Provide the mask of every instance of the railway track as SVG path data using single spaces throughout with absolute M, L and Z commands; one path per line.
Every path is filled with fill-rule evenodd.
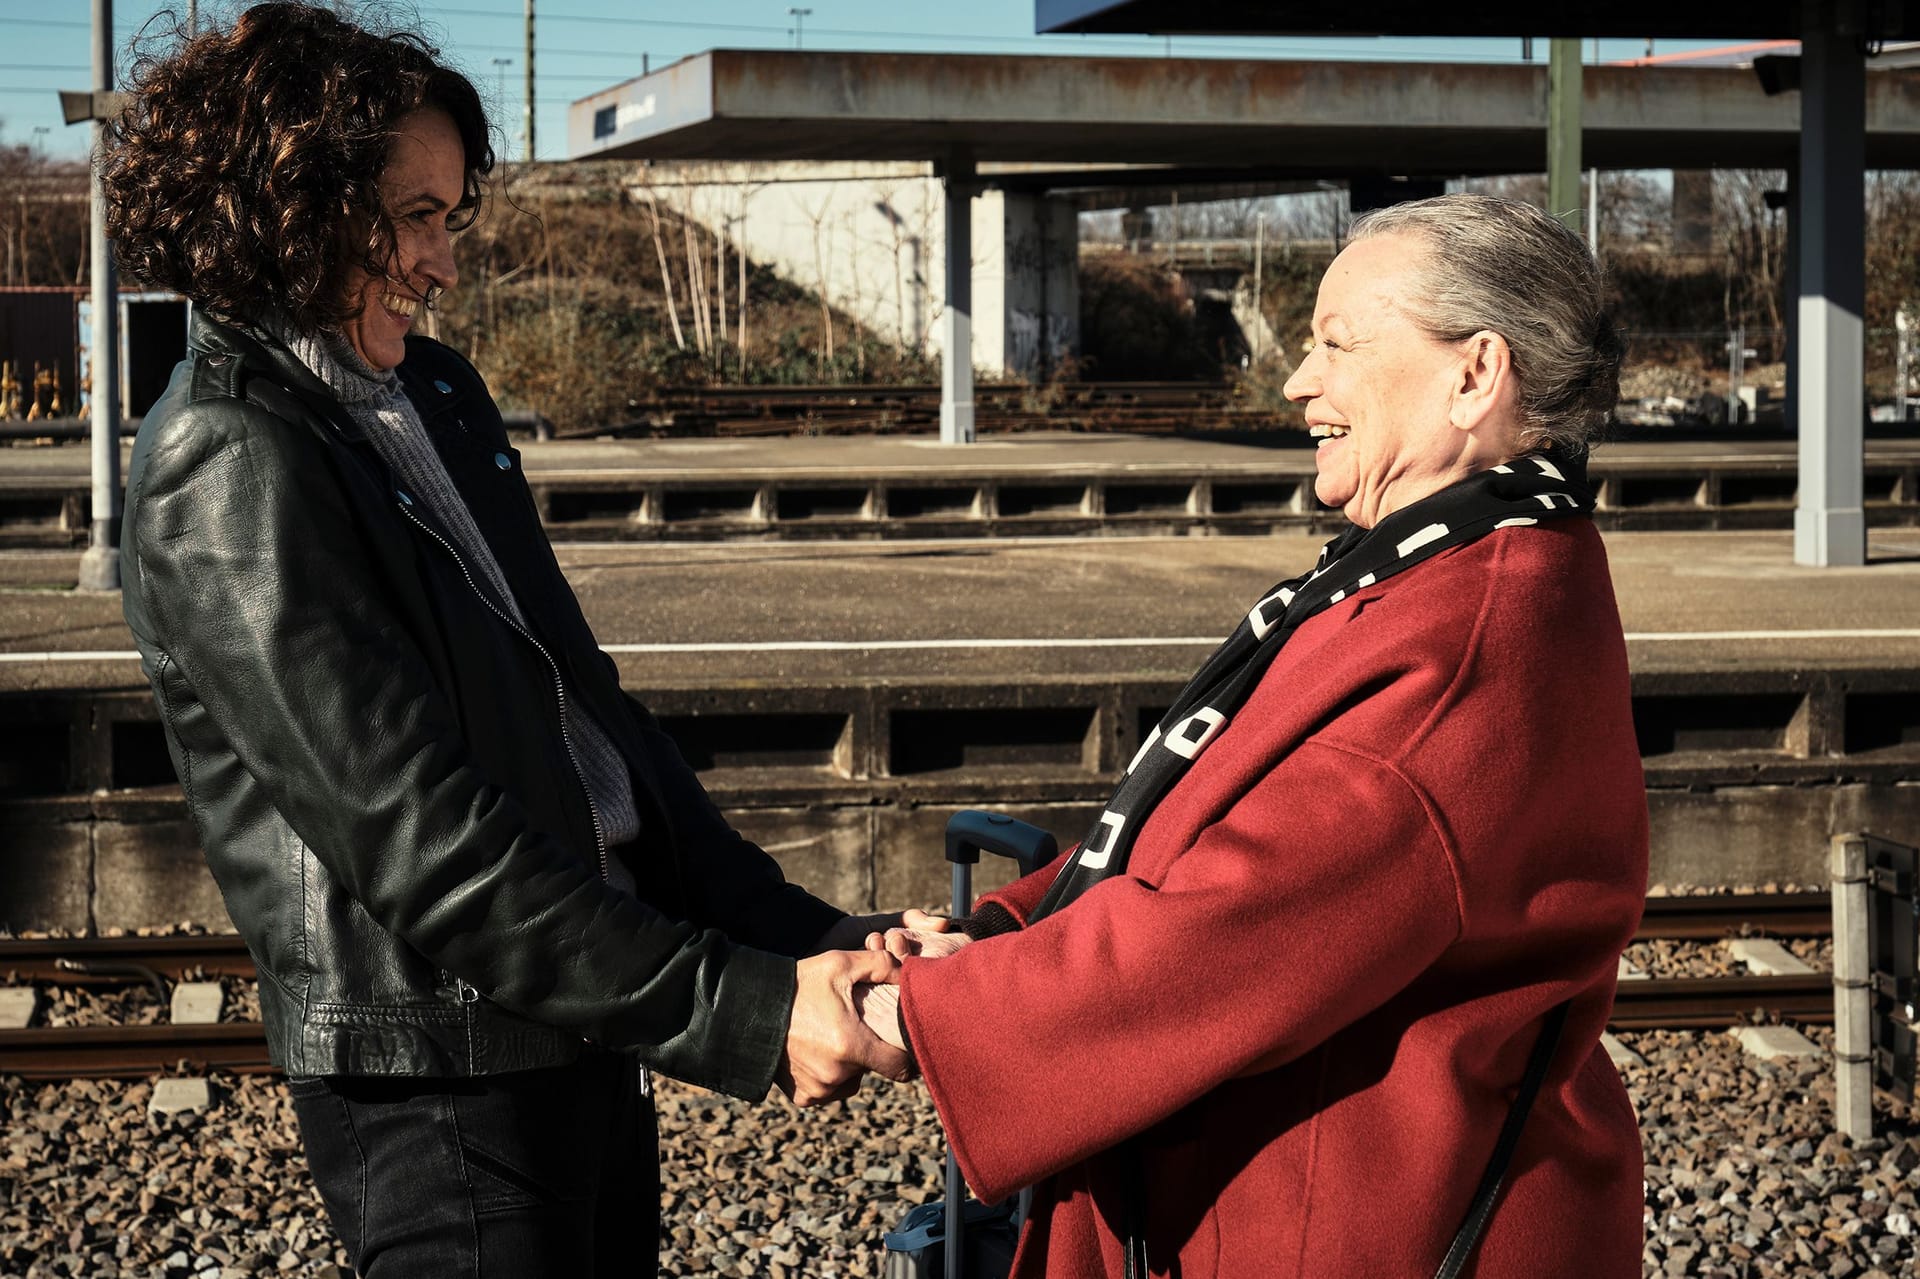
M 0 1073 L 35 1079 L 142 1078 L 181 1066 L 246 1073 L 270 1071 L 262 1025 L 254 1022 L 227 1022 L 203 1026 L 93 1026 L 0 1030 Z M 255 968 L 241 940 L 233 935 L 153 938 L 0 939 L 0 975 L 15 983 L 98 986 L 178 979 L 184 975 L 253 978 Z M 1639 979 L 1620 982 L 1610 1026 L 1616 1030 L 1725 1029 L 1767 1014 L 1802 1022 L 1832 1022 L 1832 985 L 1828 974 Z M 1636 940 L 1661 938 L 1703 941 L 1747 933 L 1800 938 L 1830 933 L 1829 900 L 1824 892 L 1650 898 Z
M 819 433 L 924 430 L 938 422 L 941 392 L 935 385 L 887 386 L 720 386 L 664 391 L 630 402 L 626 421 L 557 438 L 665 434 L 733 436 L 789 434 L 798 429 Z M 974 398 L 977 429 L 984 431 L 1047 429 L 1117 430 L 1138 433 L 1163 433 L 1203 426 L 1209 429 L 1268 429 L 1297 424 L 1297 410 L 1257 406 L 1237 397 L 1230 383 L 1152 382 L 1097 382 L 1020 386 L 976 386 Z

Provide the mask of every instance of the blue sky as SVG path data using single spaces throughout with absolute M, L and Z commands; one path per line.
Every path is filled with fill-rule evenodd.
M 1519 40 L 1420 40 L 1349 37 L 1308 40 L 1248 39 L 1218 40 L 1107 36 L 1035 36 L 1033 0 L 980 0 L 938 4 L 922 0 L 697 0 L 675 4 L 626 0 L 536 0 L 536 137 L 540 159 L 563 159 L 566 106 L 572 100 L 640 73 L 643 57 L 655 68 L 683 56 L 718 47 L 783 48 L 795 45 L 793 7 L 812 10 L 798 19 L 807 48 L 1020 54 L 1175 56 L 1501 62 L 1520 61 Z M 85 154 L 87 129 L 62 125 L 55 90 L 87 88 L 91 74 L 90 4 L 85 0 L 0 0 L 0 140 L 33 144 L 52 156 L 77 158 Z M 417 19 L 417 23 L 481 88 L 502 130 L 504 154 L 518 158 L 524 85 L 524 0 L 383 0 L 379 12 Z M 186 0 L 116 0 L 114 12 L 118 49 L 157 13 L 186 13 Z M 1605 41 L 1599 55 L 1607 60 L 1641 56 L 1643 41 Z M 236 8 L 224 0 L 200 0 L 202 18 Z M 1662 42 L 1655 51 L 1668 54 L 1711 42 Z M 1536 41 L 1535 57 L 1545 60 L 1545 41 Z

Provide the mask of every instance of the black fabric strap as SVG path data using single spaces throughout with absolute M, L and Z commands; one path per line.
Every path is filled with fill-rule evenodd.
M 1425 560 L 1503 528 L 1580 514 L 1593 509 L 1594 497 L 1586 482 L 1583 459 L 1540 455 L 1524 457 L 1476 474 L 1389 515 L 1372 528 L 1352 527 L 1325 546 L 1313 571 L 1278 584 L 1253 607 L 1228 638 L 1210 655 L 1132 759 L 1103 811 L 1032 913 L 1030 923 L 1063 909 L 1098 882 L 1125 872 L 1137 834 L 1158 804 L 1247 702 L 1286 641 L 1303 623 L 1357 591 L 1373 588 Z
M 1503 1184 L 1507 1168 L 1519 1140 L 1532 1105 L 1550 1065 L 1570 1009 L 1570 1000 L 1555 1007 L 1546 1015 L 1519 1090 L 1511 1106 L 1486 1169 L 1467 1212 L 1436 1275 L 1436 1279 L 1457 1279 L 1470 1259 L 1490 1217 Z

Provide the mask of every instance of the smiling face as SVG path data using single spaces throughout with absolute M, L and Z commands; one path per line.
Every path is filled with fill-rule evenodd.
M 343 324 L 343 336 L 366 363 L 378 372 L 393 369 L 405 358 L 404 340 L 430 287 L 449 290 L 458 282 L 448 221 L 462 199 L 467 157 L 452 117 L 439 109 L 427 106 L 400 119 L 380 179 L 381 196 L 394 231 L 394 257 L 384 277 L 357 267 L 349 275 L 348 294 L 358 303 L 359 313 Z
M 1488 331 L 1456 343 L 1430 337 L 1405 310 L 1406 299 L 1418 296 L 1418 274 L 1427 261 L 1428 248 L 1412 235 L 1385 233 L 1357 240 L 1339 254 L 1321 281 L 1313 324 L 1315 345 L 1285 385 L 1286 397 L 1301 404 L 1309 427 L 1318 439 L 1316 496 L 1364 527 L 1475 472 L 1515 456 L 1512 402 L 1517 389 L 1504 339 Z

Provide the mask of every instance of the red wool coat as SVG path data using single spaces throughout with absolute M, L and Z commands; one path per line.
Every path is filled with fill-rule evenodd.
M 1598 1041 L 1612 1005 L 1617 960 L 1640 916 L 1647 871 L 1647 804 L 1631 718 L 1625 645 L 1601 542 L 1588 519 L 1500 530 L 1358 593 L 1301 626 L 1252 696 L 1142 827 L 1126 874 L 1102 882 L 1062 913 L 942 959 L 906 961 L 901 1006 L 914 1051 L 968 1182 L 989 1199 L 1040 1184 L 1014 1274 L 1074 1278 L 1122 1274 L 1120 1142 L 1142 1152 L 1151 1273 L 1189 1279 L 1426 1279 L 1434 1273 L 1482 1173 L 1546 1011 L 1571 996 L 1573 1009 L 1470 1273 L 1485 1279 L 1637 1279 L 1641 1272 L 1642 1159 L 1634 1111 Z M 1024 921 L 1060 863 L 991 896 Z

